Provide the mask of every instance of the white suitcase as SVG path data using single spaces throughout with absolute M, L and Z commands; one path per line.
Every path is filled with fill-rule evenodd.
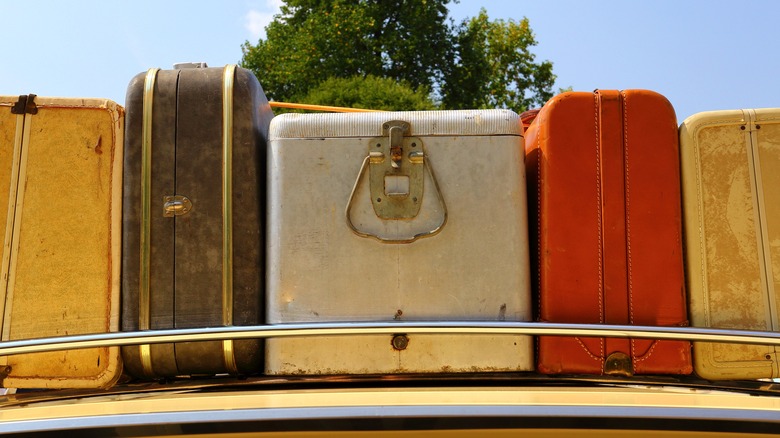
M 681 124 L 680 135 L 684 217 L 686 241 L 686 265 L 692 326 L 767 331 L 780 331 L 780 313 L 776 305 L 780 299 L 780 108 L 701 112 L 690 117 Z M 693 342 L 694 368 L 699 376 L 710 380 L 776 378 L 780 372 L 776 347 L 770 346 Z
M 531 321 L 525 178 L 520 119 L 509 110 L 476 110 L 472 111 L 393 112 L 333 114 L 283 114 L 271 123 L 269 157 L 267 320 L 270 324 L 311 322 L 421 320 Z M 452 335 L 418 335 L 400 339 L 385 335 L 269 339 L 266 345 L 266 373 L 271 374 L 308 374 L 521 371 L 533 369 L 533 340 L 530 336 Z

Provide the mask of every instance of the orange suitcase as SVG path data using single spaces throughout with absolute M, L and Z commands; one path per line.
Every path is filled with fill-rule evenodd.
M 538 296 L 537 320 L 544 322 L 673 326 L 687 325 L 681 240 L 680 174 L 676 117 L 672 106 L 662 95 L 646 90 L 598 90 L 594 92 L 567 92 L 554 97 L 543 107 L 525 134 L 525 145 L 528 188 L 534 282 Z M 687 374 L 691 372 L 690 342 L 607 338 L 544 337 L 538 339 L 538 371 L 543 373 L 632 374 Z

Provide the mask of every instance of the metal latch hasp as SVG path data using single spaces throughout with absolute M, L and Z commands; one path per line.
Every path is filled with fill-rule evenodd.
M 382 124 L 383 137 L 372 138 L 368 146 L 368 154 L 363 161 L 346 205 L 345 213 L 347 225 L 358 236 L 375 238 L 384 243 L 411 243 L 418 239 L 435 235 L 443 228 L 447 221 L 447 208 L 429 159 L 424 150 L 421 138 L 405 136 L 411 132 L 411 123 L 404 121 L 389 121 Z M 363 231 L 356 226 L 351 217 L 351 212 L 361 179 L 366 171 L 369 167 L 369 193 L 374 213 L 381 220 L 406 220 L 413 223 L 423 217 L 422 223 L 426 223 L 421 230 L 409 229 L 397 235 Z M 423 203 L 425 171 L 429 174 L 432 197 L 438 200 L 438 210 L 440 219 L 434 223 L 426 222 L 430 218 L 419 214 Z
M 410 219 L 416 217 L 419 213 L 422 202 L 424 190 L 424 175 L 425 155 L 423 151 L 422 142 L 419 138 L 404 136 L 410 132 L 410 123 L 402 121 L 391 121 L 383 124 L 383 137 L 373 139 L 369 146 L 369 178 L 371 199 L 376 216 L 386 220 Z

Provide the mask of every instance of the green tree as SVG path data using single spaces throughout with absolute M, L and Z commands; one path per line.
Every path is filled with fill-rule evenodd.
M 358 76 L 350 78 L 329 78 L 313 89 L 302 99 L 303 102 L 320 105 L 333 105 L 342 107 L 387 110 L 433 110 L 435 106 L 425 88 L 415 92 L 408 84 L 399 82 L 390 78 L 380 78 L 370 75 L 365 78 Z
M 253 70 L 261 80 L 268 96 L 276 100 L 299 100 L 328 77 L 346 78 L 356 76 L 387 77 L 406 82 L 415 90 L 421 87 L 431 88 L 441 71 L 450 45 L 447 22 L 447 0 L 287 0 L 281 9 L 281 14 L 266 28 L 267 38 L 253 45 L 246 42 L 243 46 L 242 66 Z
M 370 85 L 375 78 L 390 78 L 417 93 L 431 93 L 444 109 L 505 107 L 520 112 L 533 105 L 540 105 L 552 96 L 551 88 L 555 80 L 550 62 L 535 63 L 530 48 L 537 44 L 526 18 L 519 22 L 502 20 L 490 21 L 484 8 L 478 16 L 455 26 L 448 25 L 448 0 L 286 0 L 280 13 L 266 29 L 267 37 L 256 44 L 244 43 L 241 65 L 254 71 L 262 83 L 267 95 L 273 100 L 315 103 L 309 100 L 316 95 L 320 104 L 337 105 L 336 101 L 359 102 L 354 97 L 340 96 L 340 89 L 323 94 L 322 83 L 330 78 L 350 79 L 349 84 L 356 87 L 361 77 Z
M 486 12 L 483 8 L 478 16 L 465 21 L 454 31 L 453 61 L 445 71 L 442 88 L 442 105 L 446 108 L 509 108 L 519 113 L 533 106 L 541 106 L 553 95 L 552 88 L 556 78 L 552 71 L 552 63 L 548 61 L 535 63 L 535 56 L 529 49 L 537 44 L 527 18 L 519 22 L 499 20 L 490 21 Z

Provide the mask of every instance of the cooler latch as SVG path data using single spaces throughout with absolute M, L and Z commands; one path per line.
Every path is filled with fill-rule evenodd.
M 447 221 L 447 208 L 433 170 L 429 156 L 425 152 L 421 138 L 408 136 L 411 132 L 411 123 L 397 120 L 382 123 L 382 137 L 371 138 L 368 144 L 368 153 L 363 161 L 346 205 L 345 213 L 347 225 L 358 236 L 376 239 L 384 243 L 411 243 L 418 239 L 435 235 L 443 228 Z M 372 230 L 361 221 L 356 224 L 352 219 L 352 211 L 359 188 L 363 187 L 360 197 L 360 202 L 365 202 L 365 174 L 368 167 L 368 191 L 374 214 L 382 221 L 391 220 L 395 221 L 404 220 L 409 222 L 395 222 L 393 227 L 384 226 L 382 231 Z M 428 178 L 429 194 L 426 204 L 426 211 L 420 214 L 423 199 L 425 178 Z M 370 218 L 370 210 L 363 210 L 368 206 L 363 204 L 361 209 L 367 213 L 366 218 Z
M 369 177 L 371 198 L 374 210 L 377 216 L 386 220 L 409 219 L 416 217 L 419 213 L 423 197 L 424 185 L 423 181 L 424 173 L 425 156 L 421 139 L 406 136 L 410 131 L 410 123 L 402 121 L 391 121 L 383 124 L 383 137 L 373 139 L 369 146 Z

